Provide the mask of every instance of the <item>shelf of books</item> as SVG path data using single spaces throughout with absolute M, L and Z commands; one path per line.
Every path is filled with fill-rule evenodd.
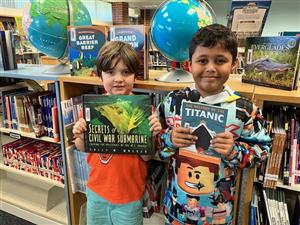
M 61 115 L 58 75 L 50 75 L 43 73 L 52 66 L 18 64 L 18 69 L 14 70 L 0 70 L 0 77 L 5 78 L 16 78 L 15 83 L 11 83 L 7 85 L 3 83 L 0 87 L 0 131 L 1 139 L 0 162 L 0 173 L 1 179 L 0 200 L 2 204 L 7 206 L 3 210 L 21 217 L 35 224 L 69 224 L 69 206 L 68 189 L 68 179 L 65 173 L 66 169 L 65 160 L 65 150 L 63 138 L 62 118 Z M 44 90 L 37 81 L 45 81 L 49 82 L 48 90 Z
M 262 87 L 255 84 L 247 83 L 242 83 L 242 76 L 233 74 L 226 84 L 242 95 L 251 99 L 262 109 L 267 105 L 267 102 L 271 102 L 275 104 L 283 104 L 297 105 L 300 101 L 300 89 L 289 91 L 276 89 L 268 87 Z M 62 99 L 63 110 L 63 114 L 68 114 L 73 108 L 72 103 L 77 96 L 86 93 L 101 93 L 101 89 L 102 83 L 99 77 L 62 76 L 61 76 L 59 79 Z M 159 102 L 163 97 L 166 92 L 173 90 L 182 88 L 193 85 L 193 83 L 168 83 L 156 81 L 155 78 L 168 72 L 164 70 L 149 70 L 149 80 L 136 80 L 134 87 L 139 92 L 152 93 L 156 93 L 155 98 Z M 243 202 L 243 206 L 236 216 L 242 224 L 248 224 L 250 217 L 250 209 L 251 195 L 253 188 L 254 172 L 253 168 L 246 173 L 242 172 L 242 177 L 241 182 L 244 182 L 243 191 L 237 197 L 236 202 Z M 73 191 L 70 198 L 71 206 L 72 221 L 77 225 L 79 221 L 80 209 L 85 200 L 85 197 L 83 193 L 74 191 L 74 185 L 70 184 L 69 190 Z M 74 161 L 74 157 L 78 159 L 77 151 L 71 148 L 66 155 L 70 155 L 70 161 Z M 287 188 L 297 192 L 299 188 L 294 188 L 294 186 L 281 186 L 280 184 L 277 186 Z M 72 121 L 69 126 L 72 127 L 75 121 Z M 65 142 L 72 137 L 65 137 Z M 74 168 L 68 168 L 70 173 Z M 72 145 L 71 141 L 68 145 Z M 79 102 L 75 100 L 76 104 Z

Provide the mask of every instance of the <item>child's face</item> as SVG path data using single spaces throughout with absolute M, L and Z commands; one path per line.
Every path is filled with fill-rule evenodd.
M 204 47 L 199 45 L 192 56 L 192 59 L 190 63 L 190 67 L 195 83 L 197 89 L 203 97 L 220 93 L 223 89 L 223 85 L 227 80 L 234 67 L 236 63 L 235 59 L 233 60 L 231 53 L 222 47 L 218 45 L 211 48 Z
M 102 75 L 102 80 L 104 88 L 109 95 L 127 95 L 132 94 L 132 91 L 134 83 L 135 78 L 134 73 L 129 72 L 128 68 L 127 67 L 123 62 L 121 59 L 116 66 L 112 69 L 105 72 L 103 70 Z M 111 65 L 115 65 L 115 63 L 117 59 L 113 59 Z

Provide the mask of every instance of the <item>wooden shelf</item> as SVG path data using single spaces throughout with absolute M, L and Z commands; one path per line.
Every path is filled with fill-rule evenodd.
M 0 133 L 1 132 L 9 134 L 15 134 L 19 135 L 23 137 L 26 137 L 39 140 L 49 142 L 60 144 L 60 142 L 57 142 L 53 140 L 55 139 L 46 136 L 38 137 L 35 136 L 34 132 L 26 133 L 27 132 L 22 132 L 17 130 L 5 128 L 1 127 L 0 129 Z
M 300 184 L 298 185 L 288 186 L 290 185 L 284 185 L 282 181 L 283 180 L 278 180 L 277 183 L 276 187 L 279 188 L 280 188 L 293 191 L 300 192 Z M 263 182 L 261 182 L 256 179 L 254 179 L 254 182 L 261 185 L 262 186 L 263 186 Z
M 40 182 L 47 183 L 47 184 L 56 186 L 62 188 L 64 188 L 64 184 L 60 182 L 53 180 L 49 178 L 34 174 L 24 171 L 13 168 L 9 166 L 6 166 L 1 163 L 0 164 L 0 170 L 1 170 L 5 171 L 9 173 L 13 173 L 27 178 L 30 179 L 34 179 Z
M 285 189 L 298 192 L 300 193 L 300 184 L 298 185 L 288 186 L 290 185 L 285 185 L 280 181 L 277 182 L 277 187 L 284 189 Z
M 153 90 L 167 91 L 171 91 L 177 89 L 179 89 L 193 85 L 193 83 L 169 83 L 157 81 L 154 79 L 156 78 L 168 72 L 169 71 L 163 70 L 149 70 L 149 80 L 135 80 L 135 83 L 134 88 L 148 89 Z M 61 76 L 59 77 L 59 81 L 69 83 L 85 84 L 94 85 L 102 85 L 101 79 L 98 77 L 86 77 L 72 76 L 69 75 L 65 76 Z M 254 85 L 250 84 L 244 83 L 243 82 L 241 86 L 241 82 L 239 78 L 232 78 L 234 79 L 229 79 L 227 83 L 230 87 L 243 95 L 252 96 L 253 93 L 255 89 L 254 90 Z M 300 99 L 300 94 L 299 97 Z
M 254 101 L 256 105 L 262 108 L 264 101 L 270 101 L 296 104 L 300 103 L 300 90 L 292 91 L 288 91 L 253 85 L 255 84 L 243 83 L 241 81 L 241 75 L 232 74 L 226 84 L 231 88 L 242 95 Z M 101 79 L 98 77 L 76 77 L 68 75 L 59 77 L 62 100 L 85 93 L 92 90 L 94 86 L 102 85 Z M 166 92 L 178 89 L 181 89 L 185 87 L 191 87 L 195 83 L 169 83 L 157 81 L 154 79 L 157 77 L 167 73 L 169 71 L 163 70 L 149 70 L 149 80 L 142 81 L 138 80 L 135 81 L 134 88 L 142 89 L 156 93 L 167 91 Z M 254 169 L 250 169 L 247 174 L 247 184 L 249 184 L 246 188 L 241 191 L 241 193 L 236 195 L 236 202 L 244 196 L 244 200 L 245 206 L 241 207 L 242 213 L 243 215 L 241 219 L 243 224 L 249 224 L 249 212 L 252 189 L 252 184 L 254 176 Z M 72 220 L 77 224 L 80 207 L 86 199 L 81 194 L 77 193 L 70 197 Z M 151 217 L 150 221 L 146 219 L 144 221 L 149 224 L 154 224 Z M 236 187 L 240 186 L 239 182 Z M 69 191 L 72 189 L 69 186 Z M 238 207 L 236 203 L 236 210 Z M 298 191 L 297 187 L 296 191 Z
M 29 216 L 29 221 L 39 224 L 67 224 L 66 204 L 65 199 L 65 193 L 64 189 L 45 183 L 42 183 L 33 179 L 24 179 L 24 176 L 16 174 L 11 174 L 4 171 L 0 171 L 1 186 L 0 193 L 0 201 L 6 204 L 16 210 L 20 210 L 20 208 L 25 215 L 22 216 Z M 20 216 L 17 211 L 9 213 Z M 2 210 L 6 211 L 7 209 L 5 206 Z M 36 220 L 40 220 L 37 222 Z

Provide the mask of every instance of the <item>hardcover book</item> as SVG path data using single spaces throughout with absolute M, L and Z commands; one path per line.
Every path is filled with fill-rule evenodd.
M 69 57 L 71 68 L 71 75 L 76 76 L 96 76 L 95 61 L 97 57 L 99 51 L 106 41 L 107 33 L 107 29 L 105 26 L 101 26 L 97 25 L 98 26 L 68 26 L 68 30 L 69 40 L 70 46 Z
M 256 37 L 261 35 L 265 24 L 266 20 L 271 4 L 271 0 L 232 0 L 229 15 L 227 26 L 236 34 L 239 42 L 240 47 L 244 46 L 245 40 L 248 37 Z
M 140 59 L 140 64 L 141 62 L 140 68 L 138 74 L 136 74 L 136 78 L 140 80 L 145 80 L 149 79 L 148 62 L 148 43 L 147 39 L 148 31 L 148 27 L 147 27 L 143 25 L 117 25 L 119 26 L 114 26 L 110 27 L 109 38 L 110 42 L 116 40 L 125 42 L 131 45 L 136 51 Z
M 150 96 L 146 95 L 83 95 L 83 101 L 84 115 L 87 125 L 87 130 L 85 133 L 85 151 L 96 153 L 109 153 L 142 154 L 153 154 L 152 135 L 150 131 L 149 119 L 148 118 L 151 114 L 152 108 Z
M 200 153 L 213 156 L 219 156 L 219 154 L 214 151 L 210 145 L 210 142 L 215 136 L 218 133 L 224 132 L 226 123 L 228 110 L 220 107 L 200 103 L 190 102 L 183 102 L 182 111 L 182 127 L 188 127 L 192 129 L 192 134 L 197 136 L 198 138 L 195 144 L 184 149 L 190 151 L 197 153 Z
M 299 77 L 299 37 L 292 36 L 288 37 L 280 36 L 275 37 L 251 37 L 246 39 L 246 44 L 245 55 L 246 57 L 244 69 L 245 69 L 245 74 L 242 79 L 243 82 L 286 90 L 293 90 L 297 88 Z

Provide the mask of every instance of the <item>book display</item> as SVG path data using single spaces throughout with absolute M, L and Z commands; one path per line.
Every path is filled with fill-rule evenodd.
M 252 83 L 259 85 L 288 90 L 293 90 L 297 88 L 299 77 L 299 57 L 300 53 L 299 48 L 299 37 L 287 37 L 280 36 L 276 37 L 250 37 L 246 39 L 246 46 L 245 55 L 246 59 L 244 68 L 245 70 L 245 74 L 242 79 L 243 82 Z
M 109 30 L 109 40 L 113 41 L 114 40 L 122 41 L 127 43 L 131 45 L 137 52 L 140 59 L 141 64 L 140 67 L 138 74 L 137 73 L 136 78 L 142 80 L 146 80 L 149 78 L 148 63 L 148 57 L 149 59 L 148 51 L 149 47 L 148 46 L 148 27 L 147 27 L 143 25 L 120 25 L 116 26 L 111 26 Z
M 236 33 L 239 43 L 239 47 L 245 46 L 244 45 L 247 37 L 256 37 L 261 35 L 266 21 L 271 4 L 272 0 L 232 0 L 228 20 L 227 27 L 231 28 L 232 31 Z
M 259 107 L 263 109 L 264 102 L 271 101 L 284 102 L 292 104 L 298 102 L 300 98 L 299 90 L 288 91 L 277 89 L 272 89 L 265 87 L 255 86 L 251 84 L 243 83 L 234 78 L 230 78 L 227 84 L 243 96 L 255 98 Z M 66 100 L 84 93 L 87 93 L 93 90 L 95 84 L 102 85 L 98 78 L 88 77 L 75 77 L 63 76 L 60 80 L 62 93 L 61 93 L 63 100 Z M 160 98 L 159 96 L 170 90 L 179 89 L 186 87 L 186 83 L 178 84 L 175 88 L 172 84 L 158 82 L 154 80 L 155 77 L 160 75 L 161 71 L 155 70 L 150 70 L 150 79 L 147 81 L 136 80 L 134 88 L 140 92 L 151 93 L 156 93 L 155 98 L 159 104 Z M 79 221 L 79 218 L 80 210 L 81 205 L 85 203 L 85 198 L 84 194 L 80 192 L 77 192 L 71 195 L 70 200 L 73 204 L 74 208 L 71 211 L 74 221 Z M 251 198 L 253 182 L 253 177 L 254 173 L 249 172 L 248 174 L 244 174 L 245 186 L 240 195 L 236 194 L 236 201 L 243 198 L 246 201 Z M 247 212 L 250 211 L 250 204 L 244 203 L 237 214 L 236 217 L 240 214 L 241 219 L 246 224 L 250 217 Z M 148 212 L 145 212 L 146 215 L 152 212 L 151 205 L 148 204 Z M 75 85 L 77 88 L 73 89 Z M 226 115 L 226 112 L 222 113 Z M 278 183 L 277 186 L 281 184 Z M 74 224 L 79 224 L 75 222 Z
M 148 171 L 143 203 L 144 225 L 158 225 L 164 223 L 151 220 L 157 215 L 164 221 L 162 203 L 167 183 L 168 170 L 166 161 L 159 159 L 156 152 L 160 143 L 153 142 L 148 119 L 154 109 L 165 97 L 167 92 L 190 87 L 191 83 L 177 83 L 159 82 L 155 80 L 169 71 L 171 61 L 163 56 L 161 51 L 166 51 L 170 46 L 170 51 L 178 53 L 178 57 L 184 55 L 180 48 L 186 42 L 187 33 L 183 32 L 179 35 L 165 35 L 183 25 L 176 24 L 175 20 L 182 22 L 186 19 L 188 25 L 192 24 L 189 13 L 196 9 L 186 5 L 192 1 L 168 1 L 178 3 L 177 9 L 188 9 L 184 15 L 178 13 L 174 18 L 170 17 L 171 8 L 155 6 L 162 13 L 163 33 L 155 32 L 162 38 L 159 42 L 166 48 L 156 49 L 149 49 L 151 19 L 147 7 L 133 21 L 129 18 L 128 23 L 100 22 L 92 26 L 72 26 L 61 28 L 63 23 L 68 23 L 70 9 L 74 11 L 74 19 L 85 20 L 87 12 L 82 12 L 80 7 L 69 7 L 63 17 L 59 17 L 63 12 L 53 12 L 46 7 L 48 14 L 42 19 L 36 5 L 37 1 L 30 1 L 40 22 L 47 24 L 47 31 L 51 30 L 51 23 L 57 22 L 55 31 L 61 31 L 67 33 L 65 45 L 59 45 L 60 37 L 57 32 L 44 40 L 40 39 L 46 30 L 40 29 L 34 37 L 46 49 L 55 48 L 56 52 L 62 53 L 54 63 L 66 62 L 67 73 L 56 75 L 43 73 L 51 66 L 18 64 L 44 63 L 39 57 L 44 54 L 31 47 L 30 40 L 22 31 L 22 17 L 10 16 L 6 5 L 13 5 L 19 1 L 14 0 L 1 4 L 0 29 L 2 34 L 0 46 L 0 210 L 29 221 L 34 224 L 48 225 L 86 225 L 86 185 L 89 174 L 89 167 L 87 163 L 87 153 L 150 155 L 156 153 L 153 159 L 147 162 Z M 243 97 L 253 100 L 260 109 L 272 132 L 272 146 L 267 160 L 256 168 L 237 169 L 235 189 L 230 189 L 235 196 L 226 202 L 218 203 L 224 209 L 222 213 L 233 212 L 232 225 L 291 224 L 300 225 L 299 213 L 300 199 L 300 90 L 299 86 L 300 66 L 300 44 L 299 27 L 290 26 L 299 13 L 295 1 L 249 0 L 231 0 L 225 4 L 224 1 L 215 1 L 212 6 L 218 5 L 229 10 L 227 15 L 221 15 L 219 7 L 214 16 L 218 23 L 226 24 L 238 37 L 240 67 L 226 83 Z M 215 185 L 208 185 L 208 189 L 197 186 L 204 194 L 197 203 L 191 198 L 190 203 L 196 205 L 194 212 L 200 214 L 206 211 L 207 224 L 223 224 L 227 221 L 212 221 L 212 217 L 217 214 L 209 207 L 203 210 L 202 204 L 207 201 L 214 201 L 217 205 L 218 197 L 210 194 L 222 190 L 215 184 L 219 182 L 228 188 L 227 180 L 213 180 L 228 168 L 223 166 L 221 156 L 211 149 L 210 140 L 218 133 L 226 131 L 225 123 L 227 116 L 227 110 L 219 107 L 189 102 L 183 102 L 181 126 L 191 128 L 194 134 L 200 137 L 193 146 L 180 149 L 179 158 L 183 161 L 188 155 L 197 153 L 195 161 L 212 169 L 211 176 L 203 181 Z M 95 61 L 100 48 L 108 41 L 115 40 L 128 42 L 138 53 L 141 63 L 135 82 L 132 96 L 103 96 L 103 83 L 96 73 Z M 86 152 L 78 151 L 74 145 L 73 126 L 81 117 L 87 121 L 87 130 L 84 135 Z M 182 211 L 190 210 L 185 206 L 176 206 L 177 195 L 172 199 L 179 216 L 183 216 Z M 89 3 L 83 3 L 95 8 L 96 13 L 90 11 L 91 23 L 95 24 L 92 14 L 97 14 L 99 9 L 94 0 Z M 123 11 L 127 12 L 123 4 L 114 17 L 123 17 Z M 204 19 L 199 10 L 197 20 L 197 30 Z M 40 3 L 57 6 L 65 3 L 55 3 L 45 0 Z M 114 11 L 115 3 L 108 3 L 107 11 Z M 178 47 L 163 37 L 177 39 Z M 270 36 L 270 25 L 277 36 Z M 37 81 L 42 86 L 34 87 L 34 82 L 27 81 Z M 15 47 L 16 55 L 11 52 L 12 47 Z M 280 16 L 278 23 L 273 18 Z M 19 15 L 24 9 L 17 9 Z M 152 8 L 151 17 L 156 13 Z M 11 46 L 12 39 L 15 46 Z M 178 173 L 176 179 L 180 179 Z
M 71 75 L 76 76 L 96 76 L 95 60 L 96 60 L 99 51 L 106 41 L 107 33 L 107 29 L 105 26 L 101 26 L 68 26 L 68 34 L 70 46 L 69 54 L 69 58 L 71 67 Z

